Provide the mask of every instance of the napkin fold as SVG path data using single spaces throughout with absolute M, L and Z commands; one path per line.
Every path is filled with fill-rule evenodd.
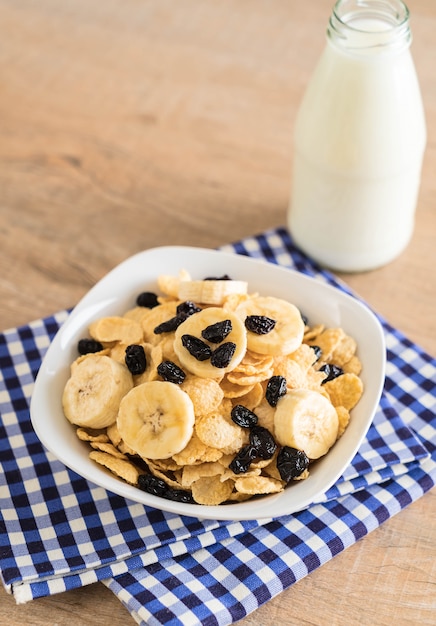
M 385 387 L 372 425 L 354 460 L 334 486 L 307 510 L 272 520 L 226 522 L 182 517 L 133 503 L 86 481 L 68 469 L 43 448 L 30 425 L 29 406 L 34 380 L 45 351 L 69 312 L 61 311 L 49 317 L 0 334 L 0 568 L 3 584 L 19 603 L 102 580 L 119 598 L 137 623 L 152 626 L 194 624 L 226 626 L 240 619 L 370 532 L 433 487 L 436 481 L 436 360 L 379 317 L 385 332 L 388 359 Z M 347 286 L 311 261 L 295 247 L 286 229 L 278 228 L 222 248 L 292 268 L 351 293 Z

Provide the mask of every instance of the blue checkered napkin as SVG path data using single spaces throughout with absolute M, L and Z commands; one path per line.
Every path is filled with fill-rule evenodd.
M 181 517 L 137 505 L 85 481 L 44 451 L 31 427 L 28 410 L 33 381 L 45 351 L 67 312 L 0 334 L 0 568 L 5 587 L 21 602 L 104 579 L 137 620 L 149 624 L 228 624 L 238 619 L 336 554 L 432 487 L 434 481 L 435 393 L 435 361 L 385 324 L 390 361 L 385 393 L 368 436 L 350 468 L 322 502 L 300 514 L 261 525 L 254 521 L 229 522 L 203 521 Z M 343 288 L 330 274 L 322 272 L 294 248 L 285 230 L 277 230 L 228 247 L 232 250 L 292 267 Z M 160 614 L 159 606 L 168 608 Z

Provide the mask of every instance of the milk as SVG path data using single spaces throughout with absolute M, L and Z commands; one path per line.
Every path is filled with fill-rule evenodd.
M 321 264 L 341 271 L 360 271 L 372 269 L 393 260 L 407 245 L 412 235 L 422 162 L 426 139 L 426 128 L 420 91 L 415 69 L 409 48 L 410 37 L 398 36 L 395 45 L 386 45 L 396 28 L 390 19 L 372 13 L 370 17 L 359 15 L 338 27 L 347 29 L 345 43 L 330 23 L 327 44 L 302 101 L 295 125 L 292 195 L 289 213 L 289 227 L 295 243 Z

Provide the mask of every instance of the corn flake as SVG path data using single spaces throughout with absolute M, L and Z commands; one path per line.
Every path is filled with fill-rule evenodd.
M 193 402 L 195 414 L 199 416 L 208 414 L 218 409 L 224 397 L 224 392 L 220 385 L 214 379 L 206 378 L 200 378 L 193 376 L 187 376 L 181 387 L 188 395 Z
M 196 420 L 195 431 L 198 437 L 205 445 L 219 449 L 224 453 L 229 453 L 236 452 L 243 446 L 244 434 L 242 428 L 238 426 L 219 412 L 213 412 L 205 416 L 201 416 Z
M 94 339 L 101 342 L 120 342 L 128 345 L 141 342 L 143 336 L 141 324 L 132 319 L 116 316 L 102 318 L 90 324 L 89 329 L 90 336 Z
M 173 455 L 173 459 L 179 466 L 192 465 L 207 462 L 217 461 L 221 458 L 223 454 L 221 450 L 207 445 L 202 442 L 194 431 L 193 435 L 188 443 L 180 453 Z
M 351 410 L 357 403 L 360 399 L 363 393 L 363 384 L 360 378 L 354 374 L 348 373 L 340 376 L 330 381 L 326 382 L 323 386 L 329 395 L 330 400 L 334 407 L 342 406 L 348 410 Z
M 336 413 L 337 411 L 339 425 L 337 438 L 340 438 L 345 431 L 350 421 L 350 414 L 349 410 L 342 406 L 336 406 Z
M 89 457 L 99 464 L 104 466 L 114 474 L 130 484 L 135 485 L 137 484 L 138 478 L 141 473 L 139 469 L 131 462 L 114 456 L 105 452 L 95 450 L 90 452 Z
M 192 484 L 192 495 L 194 500 L 199 504 L 212 506 L 221 504 L 228 500 L 233 490 L 233 481 L 229 480 L 221 483 L 219 476 L 214 476 L 212 477 L 204 477 L 197 480 Z
M 246 494 L 255 495 L 277 493 L 283 491 L 283 484 L 281 481 L 265 476 L 248 477 L 244 476 L 245 477 L 238 478 L 235 483 L 235 487 L 238 492 Z

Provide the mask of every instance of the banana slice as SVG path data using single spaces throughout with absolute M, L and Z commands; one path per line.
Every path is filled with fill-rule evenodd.
M 71 375 L 64 388 L 62 402 L 65 415 L 70 422 L 83 427 L 98 428 L 106 428 L 115 422 L 121 400 L 126 393 L 133 387 L 133 379 L 127 368 L 108 356 L 94 355 L 89 355 L 76 364 L 72 371 Z
M 178 286 L 178 298 L 181 300 L 189 300 L 197 303 L 215 305 L 222 305 L 227 297 L 231 295 L 238 294 L 243 295 L 247 293 L 248 283 L 244 281 L 234 280 L 193 280 L 180 282 Z
M 117 421 L 118 430 L 124 442 L 139 455 L 146 459 L 167 459 L 183 450 L 191 438 L 193 433 L 195 418 L 193 403 L 187 394 L 176 385 L 166 381 L 149 381 L 135 387 L 121 400 Z
M 219 378 L 239 365 L 245 354 L 247 347 L 247 334 L 243 323 L 235 314 L 217 307 L 209 307 L 188 317 L 176 330 L 174 342 L 174 350 L 183 368 L 202 378 Z M 229 320 L 231 325 L 231 331 L 218 343 L 213 343 L 204 338 L 202 332 L 209 326 Z M 217 350 L 225 349 L 224 344 L 234 344 L 235 346 L 233 354 L 226 365 L 214 365 L 214 359 L 212 353 Z M 210 355 L 196 355 L 205 360 L 198 359 L 186 346 L 185 336 L 195 337 L 203 343 Z
M 158 286 L 159 290 L 166 295 L 177 299 L 179 286 L 182 281 L 191 281 L 191 276 L 187 270 L 182 269 L 177 276 L 169 275 L 159 275 L 157 279 Z
M 316 459 L 326 454 L 336 440 L 338 435 L 339 422 L 336 410 L 326 397 L 316 391 L 305 389 L 291 389 L 278 402 L 274 416 L 274 433 L 279 445 L 293 447 L 304 451 L 310 459 Z
M 282 299 L 271 297 L 254 296 L 241 302 L 235 311 L 245 325 L 246 317 L 255 316 L 267 317 L 276 322 L 274 328 L 265 334 L 259 334 L 247 329 L 247 341 L 248 349 L 257 353 L 275 356 L 289 354 L 295 351 L 300 345 L 302 341 L 305 327 L 299 309 L 294 305 Z

